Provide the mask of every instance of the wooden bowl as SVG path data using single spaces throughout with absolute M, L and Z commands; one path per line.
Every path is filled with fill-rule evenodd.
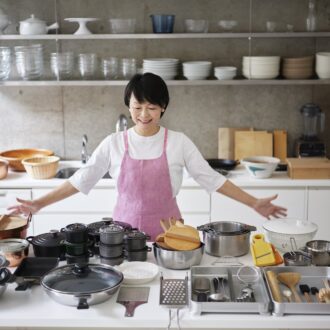
M 8 161 L 4 160 L 0 160 L 0 180 L 6 178 L 8 173 L 8 168 L 9 164 Z
M 0 153 L 0 159 L 3 159 L 9 162 L 9 168 L 15 171 L 17 171 L 24 172 L 25 170 L 23 163 L 22 165 L 22 160 L 26 158 L 45 156 L 50 156 L 54 155 L 54 152 L 50 150 L 44 149 L 14 149 L 16 150 L 11 150 L 5 151 Z

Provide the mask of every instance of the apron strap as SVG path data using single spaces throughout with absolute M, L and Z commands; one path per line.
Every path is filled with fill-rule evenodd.
M 125 151 L 128 151 L 128 138 L 127 131 L 125 128 L 124 133 L 124 137 Z
M 169 129 L 165 128 L 164 141 L 164 147 L 163 152 L 166 152 L 167 142 L 168 134 L 168 130 Z

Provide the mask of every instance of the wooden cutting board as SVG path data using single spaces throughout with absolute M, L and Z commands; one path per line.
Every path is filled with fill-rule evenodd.
M 169 247 L 175 250 L 185 251 L 188 250 L 193 250 L 199 247 L 200 243 L 199 232 L 194 227 L 190 226 L 177 222 L 177 223 L 173 225 L 165 232 L 164 241 Z
M 288 168 L 288 174 L 290 178 L 295 179 L 330 179 L 330 160 L 326 158 L 319 158 L 308 157 L 304 158 L 287 158 Z
M 242 158 L 254 156 L 273 156 L 273 134 L 266 131 L 236 131 L 235 134 L 235 159 L 241 160 Z
M 273 134 L 274 152 L 273 150 L 274 157 L 275 157 L 279 158 L 281 161 L 281 163 L 286 163 L 287 153 L 287 131 L 285 130 L 275 130 L 274 129 Z

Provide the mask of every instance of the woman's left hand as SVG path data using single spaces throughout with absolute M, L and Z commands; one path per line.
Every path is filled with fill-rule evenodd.
M 286 213 L 287 209 L 283 207 L 277 206 L 271 203 L 272 201 L 276 199 L 278 195 L 275 195 L 270 197 L 257 199 L 257 200 L 253 208 L 257 212 L 263 216 L 270 220 L 270 217 L 281 218 L 279 217 L 284 217 L 288 214 Z

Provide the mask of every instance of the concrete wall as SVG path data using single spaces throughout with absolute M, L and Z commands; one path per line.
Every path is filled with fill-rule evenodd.
M 80 157 L 81 135 L 85 133 L 89 136 L 89 147 L 92 151 L 104 137 L 113 131 L 119 114 L 128 112 L 123 102 L 123 87 L 102 86 L 97 87 L 5 87 L 0 85 L 0 150 L 24 147 L 36 147 L 51 148 L 60 156 L 69 159 Z M 319 104 L 326 114 L 326 127 L 330 128 L 330 85 L 318 86 L 210 86 L 200 87 L 170 86 L 171 101 L 167 112 L 162 120 L 164 125 L 172 129 L 185 132 L 197 145 L 205 157 L 217 157 L 217 127 L 253 126 L 257 129 L 287 129 L 289 134 L 289 155 L 293 153 L 294 140 L 302 133 L 302 120 L 299 110 L 304 103 L 313 102 Z M 93 33 L 109 33 L 108 17 L 137 17 L 137 32 L 151 32 L 150 13 L 176 13 L 175 32 L 183 32 L 183 19 L 188 18 L 207 18 L 210 23 L 210 33 L 219 31 L 217 24 L 218 19 L 234 19 L 239 21 L 238 31 L 248 31 L 250 22 L 250 1 L 244 0 L 120 0 L 1 0 L 0 7 L 9 14 L 14 23 L 27 18 L 32 13 L 50 23 L 57 19 L 60 23 L 62 33 L 73 33 L 77 25 L 62 21 L 67 17 L 100 17 L 100 22 L 89 24 Z M 42 41 L 45 47 L 46 75 L 51 80 L 51 74 L 48 61 L 49 53 L 57 49 L 71 50 L 76 53 L 95 51 L 100 56 L 136 57 L 142 65 L 142 59 L 148 57 L 174 57 L 182 60 L 211 60 L 214 65 L 234 65 L 241 68 L 241 57 L 251 53 L 257 55 L 303 56 L 313 54 L 317 51 L 330 51 L 330 38 L 253 39 L 251 44 L 245 39 L 133 40 L 118 40 Z M 304 31 L 307 12 L 307 0 L 253 0 L 251 23 L 254 31 L 265 31 L 265 25 L 268 20 L 277 22 L 278 30 L 285 31 L 287 24 L 294 24 L 294 31 Z M 330 0 L 318 0 L 317 5 L 319 31 L 330 31 Z M 15 46 L 34 42 L 28 41 L 1 41 L 1 45 Z M 329 128 L 323 137 L 330 147 L 330 132 Z M 5 32 L 14 34 L 16 27 L 13 23 Z M 16 73 L 13 65 L 12 80 Z

